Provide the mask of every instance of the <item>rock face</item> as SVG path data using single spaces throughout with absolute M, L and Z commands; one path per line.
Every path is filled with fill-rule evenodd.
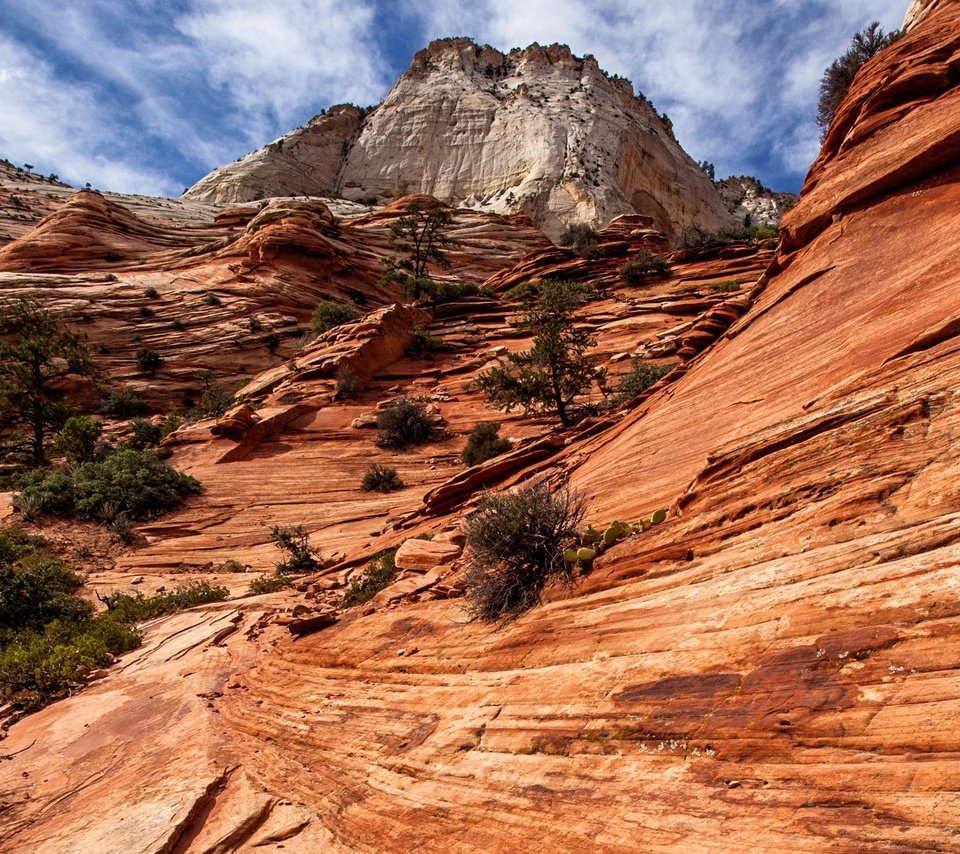
M 533 46 L 505 54 L 464 38 L 436 41 L 418 54 L 383 102 L 366 115 L 351 107 L 338 107 L 288 135 L 199 181 L 184 196 L 224 204 L 289 193 L 326 194 L 337 192 L 349 199 L 382 203 L 410 193 L 427 193 L 453 205 L 501 213 L 525 212 L 547 233 L 555 238 L 566 223 L 581 222 L 600 227 L 617 215 L 638 213 L 652 217 L 657 228 L 672 236 L 691 223 L 713 231 L 732 222 L 710 181 L 674 140 L 671 125 L 642 97 L 635 97 L 630 81 L 605 75 L 592 56 L 577 58 L 565 45 Z
M 614 290 L 621 259 L 656 240 L 641 220 L 609 228 L 594 260 L 540 244 L 488 280 L 499 286 L 544 275 L 588 276 L 602 286 L 579 320 L 598 338 L 597 353 L 616 370 L 623 354 L 693 354 L 652 392 L 563 434 L 514 412 L 501 419 L 514 450 L 466 473 L 454 460 L 472 424 L 495 417 L 470 390 L 470 379 L 500 352 L 530 343 L 511 322 L 517 303 L 484 299 L 438 307 L 429 328 L 452 349 L 380 366 L 360 401 L 319 401 L 332 380 L 317 367 L 361 337 L 347 328 L 278 369 L 283 389 L 314 402 L 280 416 L 282 402 L 257 410 L 260 425 L 277 425 L 241 458 L 226 458 L 236 440 L 205 436 L 173 445 L 173 463 L 199 476 L 205 492 L 176 515 L 144 527 L 150 542 L 119 562 L 151 584 L 162 561 L 174 572 L 232 555 L 264 569 L 274 557 L 261 524 L 306 522 L 316 544 L 344 559 L 301 586 L 310 607 L 276 618 L 294 592 L 218 603 L 150 623 L 145 643 L 89 688 L 15 724 L 0 745 L 0 837 L 9 852 L 114 851 L 520 851 L 942 851 L 957 851 L 960 694 L 960 461 L 960 267 L 957 260 L 960 4 L 942 4 L 858 74 L 773 255 L 739 247 L 708 258 L 675 258 L 672 278 Z M 455 596 L 457 562 L 404 578 L 316 633 L 291 637 L 295 619 L 331 622 L 325 607 L 375 553 L 427 532 L 448 543 L 477 491 L 544 477 L 572 483 L 587 498 L 587 521 L 599 526 L 670 507 L 666 522 L 612 546 L 569 586 L 551 589 L 544 605 L 503 626 L 470 621 Z M 419 391 L 442 411 L 450 434 L 438 443 L 391 455 L 350 423 L 382 400 Z M 335 264 L 378 246 L 389 211 L 348 223 Z M 398 465 L 407 489 L 392 495 L 362 496 L 357 482 L 372 460 Z M 302 209 L 263 226 L 301 228 Z M 246 270 L 251 278 L 286 258 L 285 250 Z M 743 292 L 709 287 L 736 278 Z
M 954 0 L 912 0 L 911 4 L 907 11 L 901 30 L 904 34 L 915 28 L 923 19 L 939 6 L 946 5 Z
M 796 203 L 796 195 L 789 193 L 778 193 L 766 187 L 754 177 L 746 176 L 732 176 L 716 183 L 720 195 L 738 225 L 744 224 L 778 226 L 785 212 Z

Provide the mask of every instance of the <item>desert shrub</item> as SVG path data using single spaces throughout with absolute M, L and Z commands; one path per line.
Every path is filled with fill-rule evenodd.
M 421 288 L 430 298 L 435 303 L 445 303 L 468 297 L 482 296 L 481 288 L 477 285 L 472 283 L 442 282 L 426 279 L 421 282 Z
M 396 450 L 400 450 L 412 445 L 422 444 L 435 439 L 435 427 L 423 404 L 408 398 L 400 398 L 390 404 L 377 414 L 377 437 L 375 441 L 379 447 Z
M 575 538 L 584 514 L 584 498 L 566 487 L 553 491 L 543 483 L 524 487 L 512 493 L 488 494 L 481 498 L 478 510 L 466 520 L 465 531 L 470 563 L 464 577 L 468 608 L 476 618 L 490 621 L 507 620 L 520 614 L 537 604 L 547 581 L 553 578 L 569 579 L 572 567 L 563 559 L 563 551 Z
M 225 600 L 230 593 L 224 586 L 212 586 L 206 581 L 202 580 L 181 585 L 172 590 L 146 597 L 141 594 L 132 595 L 121 593 L 114 593 L 102 598 L 109 613 L 123 622 L 131 623 L 144 621 L 206 603 Z
M 513 299 L 525 302 L 533 301 L 539 297 L 540 291 L 539 286 L 535 283 L 527 281 L 514 286 L 506 291 L 504 295 L 509 299 Z
M 302 523 L 294 526 L 288 526 L 274 525 L 269 528 L 271 540 L 286 558 L 276 565 L 277 574 L 284 574 L 308 572 L 319 567 L 319 550 L 310 545 L 308 533 Z
M 144 296 L 149 299 L 154 299 L 159 296 L 157 288 L 151 286 L 144 289 Z
M 129 446 L 137 450 L 141 450 L 157 446 L 164 436 L 163 427 L 161 424 L 157 424 L 145 419 L 133 419 L 130 424 L 133 434 L 128 442 Z
M 396 469 L 374 463 L 369 466 L 362 479 L 361 487 L 363 491 L 387 493 L 403 489 L 405 486 L 398 474 Z
M 512 449 L 510 441 L 499 436 L 500 424 L 496 422 L 478 422 L 468 436 L 467 443 L 461 455 L 462 462 L 468 466 L 478 465 Z
M 363 574 L 359 579 L 354 579 L 341 601 L 341 607 L 345 608 L 362 604 L 370 600 L 379 592 L 387 587 L 396 577 L 395 557 L 398 546 L 379 553 L 370 561 Z
M 103 508 L 107 505 L 135 520 L 151 518 L 180 505 L 188 494 L 199 492 L 200 487 L 196 479 L 171 469 L 155 452 L 121 448 L 101 461 L 83 463 L 70 471 L 59 469 L 38 470 L 28 474 L 20 491 L 14 500 L 15 506 L 24 501 L 34 502 L 43 513 L 87 519 L 102 518 Z
M 275 592 L 291 586 L 291 581 L 286 575 L 264 575 L 255 579 L 249 584 L 249 593 L 257 595 Z
M 631 363 L 631 370 L 621 378 L 614 400 L 615 403 L 625 402 L 633 399 L 644 392 L 674 368 L 674 364 L 660 365 L 650 363 L 638 358 L 634 358 Z
M 138 348 L 135 354 L 135 358 L 138 370 L 141 374 L 151 375 L 155 374 L 164 361 L 157 351 L 147 348 Z
M 625 263 L 620 269 L 620 278 L 627 285 L 633 286 L 641 284 L 651 279 L 664 278 L 670 274 L 670 266 L 666 258 L 661 255 L 656 255 L 646 250 L 642 250 L 635 258 Z
M 184 331 L 186 327 L 182 320 L 179 318 L 174 318 L 171 322 L 171 328 L 176 331 Z
M 312 328 L 315 333 L 320 334 L 345 323 L 358 319 L 362 313 L 356 305 L 352 303 L 343 304 L 330 301 L 322 301 L 315 309 L 311 323 Z
M 222 301 L 217 295 L 212 292 L 207 291 L 202 298 L 202 299 L 205 304 L 212 306 L 218 306 L 222 305 Z
M 579 256 L 583 258 L 591 258 L 596 256 L 599 236 L 596 230 L 584 223 L 576 223 L 566 226 L 559 239 L 560 245 L 569 247 Z
M 716 283 L 711 286 L 714 291 L 725 293 L 735 292 L 739 291 L 741 286 L 738 282 L 731 280 Z
M 125 388 L 120 388 L 116 390 L 109 390 L 100 400 L 100 411 L 108 417 L 121 419 L 144 415 L 150 410 L 148 404 L 132 390 Z
M 192 477 L 178 472 L 165 463 L 155 452 L 120 449 L 101 462 L 84 464 L 77 467 L 73 474 L 74 512 L 79 519 L 95 518 L 104 502 L 113 501 L 130 519 L 141 520 L 154 517 L 181 505 L 187 496 L 200 491 L 199 483 Z
M 162 437 L 166 437 L 177 430 L 183 425 L 184 421 L 183 417 L 177 412 L 171 409 L 166 415 L 162 423 L 161 428 Z
M 153 309 L 147 306 L 141 306 L 139 309 L 139 313 L 141 317 L 145 318 L 149 318 L 155 316 L 155 313 Z
M 407 350 L 408 355 L 418 357 L 424 354 L 431 354 L 443 351 L 445 347 L 444 341 L 440 338 L 429 333 L 422 326 L 416 326 L 413 331 L 411 342 Z
M 361 389 L 361 385 L 355 373 L 348 366 L 341 366 L 337 373 L 336 382 L 336 391 L 338 396 L 344 398 L 348 399 L 356 396 Z
M 56 438 L 55 443 L 57 451 L 63 455 L 69 463 L 76 464 L 91 461 L 94 457 L 98 440 L 102 432 L 101 423 L 85 416 L 71 416 L 64 424 Z
M 22 479 L 20 492 L 15 495 L 13 501 L 14 507 L 27 518 L 36 518 L 45 514 L 66 516 L 73 512 L 74 504 L 74 489 L 71 475 L 60 468 L 32 470 Z

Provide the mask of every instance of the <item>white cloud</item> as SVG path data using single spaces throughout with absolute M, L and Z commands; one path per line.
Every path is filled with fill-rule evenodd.
M 290 0 L 284 3 L 264 3 L 259 0 L 194 0 L 190 11 L 176 20 L 176 27 L 190 39 L 202 59 L 204 70 L 212 84 L 227 91 L 235 107 L 251 115 L 260 115 L 267 111 L 286 123 L 302 119 L 304 106 L 320 101 L 353 101 L 366 104 L 379 100 L 390 80 L 372 37 L 374 10 L 372 2 L 341 3 L 336 0 Z
M 117 126 L 111 115 L 100 107 L 93 91 L 82 85 L 63 87 L 48 63 L 11 39 L 0 36 L 0 131 L 0 150 L 6 158 L 18 163 L 28 161 L 44 172 L 55 171 L 65 180 L 78 184 L 89 182 L 98 187 L 156 194 L 173 193 L 176 189 L 168 178 L 139 166 L 131 159 L 118 157 L 114 151 L 124 146 L 125 129 Z M 128 137 L 125 142 L 135 157 L 136 140 Z

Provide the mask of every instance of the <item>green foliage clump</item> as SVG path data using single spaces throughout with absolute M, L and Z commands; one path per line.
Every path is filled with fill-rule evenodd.
M 250 582 L 249 589 L 250 593 L 256 595 L 272 593 L 291 586 L 291 579 L 285 575 L 274 574 L 270 575 L 261 576 Z
M 31 711 L 78 688 L 92 670 L 111 664 L 115 656 L 140 646 L 141 638 L 135 623 L 201 603 L 221 600 L 227 597 L 227 589 L 200 582 L 150 597 L 113 594 L 102 599 L 108 611 L 95 616 L 92 603 L 75 594 L 83 582 L 79 574 L 44 549 L 43 541 L 11 528 L 0 530 L 0 699 L 23 711 Z
M 717 283 L 711 286 L 714 291 L 724 293 L 730 293 L 739 291 L 741 286 L 737 281 L 729 280 Z
M 363 574 L 359 579 L 354 579 L 341 601 L 341 608 L 351 607 L 365 603 L 371 599 L 379 592 L 387 587 L 396 577 L 395 557 L 398 546 L 379 553 L 370 561 Z
M 64 379 L 71 376 L 97 378 L 99 373 L 81 336 L 66 327 L 62 318 L 47 311 L 35 300 L 22 298 L 0 299 L 0 436 L 24 438 L 14 443 L 14 450 L 27 452 L 34 467 L 45 465 L 47 440 L 51 432 L 59 429 L 71 414 L 64 400 Z
M 407 350 L 408 355 L 418 357 L 424 354 L 431 354 L 443 351 L 445 348 L 445 342 L 440 338 L 431 334 L 421 326 L 416 326 L 413 331 L 411 342 Z
M 539 285 L 533 282 L 525 281 L 507 290 L 504 295 L 509 299 L 513 299 L 523 302 L 531 302 L 539 297 L 540 291 Z
M 603 392 L 605 372 L 596 358 L 586 354 L 587 349 L 596 343 L 596 339 L 574 323 L 574 314 L 584 301 L 589 290 L 581 284 L 545 280 L 541 284 L 538 302 L 527 311 L 520 323 L 520 329 L 536 331 L 531 350 L 510 354 L 496 366 L 480 374 L 474 384 L 492 404 L 507 411 L 520 405 L 526 412 L 547 412 L 556 414 L 565 427 L 572 426 L 588 409 L 576 405 L 576 399 L 595 384 Z
M 642 250 L 635 258 L 625 263 L 620 269 L 620 278 L 626 285 L 633 286 L 642 284 L 652 279 L 664 278 L 670 275 L 670 264 L 664 256 L 654 254 L 647 250 Z
M 164 428 L 162 424 L 156 424 L 148 420 L 139 418 L 131 421 L 130 426 L 132 430 L 132 435 L 128 442 L 129 446 L 137 451 L 157 446 L 164 436 Z
M 510 441 L 499 436 L 501 425 L 497 422 L 478 422 L 468 436 L 467 443 L 461 454 L 461 461 L 468 466 L 475 466 L 511 450 L 511 445 Z
M 825 137 L 836 111 L 845 97 L 859 69 L 872 57 L 899 38 L 899 30 L 886 35 L 877 20 L 852 36 L 850 47 L 825 70 L 820 83 L 818 102 L 817 122 Z
M 537 603 L 547 582 L 552 578 L 569 579 L 572 567 L 563 559 L 564 550 L 575 538 L 583 517 L 585 503 L 583 497 L 567 488 L 552 491 L 548 485 L 542 483 L 523 487 L 511 493 L 485 495 L 480 501 L 478 510 L 466 520 L 465 532 L 470 562 L 464 578 L 468 607 L 475 617 L 489 621 L 506 620 L 519 615 Z
M 230 593 L 224 586 L 213 586 L 202 580 L 181 585 L 172 590 L 146 597 L 139 593 L 134 595 L 115 593 L 102 598 L 110 615 L 123 622 L 128 623 L 142 622 L 202 604 L 225 600 Z
M 384 408 L 377 414 L 377 436 L 375 442 L 379 447 L 395 450 L 401 450 L 409 446 L 421 444 L 434 440 L 436 433 L 435 426 L 422 403 L 408 398 L 400 398 Z
M 421 288 L 434 303 L 446 303 L 469 297 L 474 297 L 484 295 L 482 289 L 474 283 L 466 283 L 435 281 L 425 278 L 421 283 Z
M 598 250 L 599 233 L 589 225 L 581 223 L 567 225 L 559 239 L 559 245 L 569 247 L 579 256 L 586 259 L 596 257 Z
M 121 448 L 101 461 L 83 463 L 70 471 L 59 469 L 32 472 L 14 502 L 33 501 L 39 503 L 40 512 L 86 519 L 101 518 L 105 505 L 135 521 L 151 518 L 181 505 L 188 495 L 200 491 L 199 483 L 192 477 L 176 471 L 159 458 L 155 452 Z
M 331 301 L 322 301 L 315 309 L 311 323 L 312 328 L 315 333 L 320 334 L 343 324 L 358 319 L 363 314 L 353 302 L 344 304 Z
M 450 237 L 448 232 L 454 221 L 453 212 L 435 200 L 428 203 L 414 200 L 406 205 L 404 212 L 391 226 L 390 239 L 392 245 L 398 254 L 388 259 L 383 279 L 384 284 L 399 282 L 409 297 L 417 301 L 423 291 L 432 287 L 428 268 L 432 264 L 440 268 L 449 268 L 451 264 L 445 249 L 457 245 L 457 241 Z
M 97 421 L 85 416 L 71 416 L 65 423 L 61 429 L 55 441 L 56 450 L 65 457 L 68 463 L 77 464 L 92 461 L 95 455 L 97 443 L 102 433 L 102 425 Z
M 673 369 L 675 365 L 671 364 L 661 365 L 650 363 L 635 357 L 631 362 L 631 370 L 620 379 L 615 398 L 616 403 L 629 401 L 640 395 Z
M 149 406 L 143 399 L 130 389 L 123 387 L 115 390 L 109 390 L 100 400 L 100 411 L 108 417 L 120 419 L 145 415 L 149 410 Z
M 153 376 L 163 363 L 163 359 L 158 352 L 149 348 L 138 348 L 135 354 L 135 359 L 138 370 L 142 374 Z
M 277 574 L 287 574 L 308 572 L 320 566 L 318 549 L 310 545 L 308 533 L 302 523 L 294 526 L 288 526 L 274 525 L 269 528 L 271 542 L 287 557 L 276 565 Z
M 361 487 L 363 491 L 370 492 L 374 491 L 383 493 L 387 493 L 404 489 L 405 485 L 400 478 L 396 469 L 374 463 L 369 466 L 362 479 Z

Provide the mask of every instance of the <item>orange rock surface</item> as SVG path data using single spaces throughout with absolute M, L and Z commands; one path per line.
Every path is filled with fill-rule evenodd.
M 142 530 L 149 543 L 120 557 L 113 572 L 160 576 L 237 556 L 261 570 L 275 560 L 260 522 L 305 523 L 330 561 L 298 591 L 232 600 L 157 621 L 147 628 L 147 643 L 87 689 L 13 725 L 0 751 L 17 755 L 0 763 L 0 834 L 11 851 L 518 851 L 791 851 L 960 850 L 957 719 L 960 714 L 960 464 L 954 449 L 960 430 L 960 272 L 955 225 L 960 196 L 953 157 L 960 114 L 952 65 L 960 24 L 960 3 L 940 3 L 897 43 L 864 66 L 837 118 L 776 252 L 676 262 L 672 279 L 635 289 L 612 286 L 632 243 L 586 264 L 566 250 L 533 244 L 489 274 L 501 290 L 520 280 L 573 271 L 609 285 L 582 315 L 614 369 L 636 352 L 685 362 L 651 392 L 564 435 L 514 412 L 502 432 L 518 440 L 510 454 L 465 473 L 455 459 L 473 422 L 497 417 L 468 388 L 471 375 L 526 341 L 508 322 L 518 305 L 477 298 L 437 309 L 428 328 L 456 346 L 452 351 L 379 364 L 357 400 L 335 400 L 329 371 L 312 368 L 379 333 L 388 308 L 277 363 L 252 386 L 264 400 L 253 448 L 244 436 L 213 438 L 204 421 L 175 437 L 173 462 L 201 478 L 205 493 L 180 512 Z M 588 520 L 598 525 L 670 507 L 666 522 L 609 548 L 571 588 L 550 589 L 546 603 L 504 627 L 470 622 L 457 597 L 461 559 L 404 577 L 368 606 L 344 610 L 335 625 L 295 638 L 286 625 L 335 602 L 369 556 L 422 532 L 449 543 L 477 491 L 537 476 L 570 480 L 588 498 Z M 377 450 L 365 425 L 384 399 L 421 393 L 442 417 L 448 438 L 403 454 Z M 361 494 L 358 480 L 371 460 L 396 466 L 408 489 L 384 497 Z M 385 213 L 348 225 L 366 236 L 343 256 L 358 269 L 385 239 Z M 728 295 L 708 285 L 739 278 L 742 290 Z

